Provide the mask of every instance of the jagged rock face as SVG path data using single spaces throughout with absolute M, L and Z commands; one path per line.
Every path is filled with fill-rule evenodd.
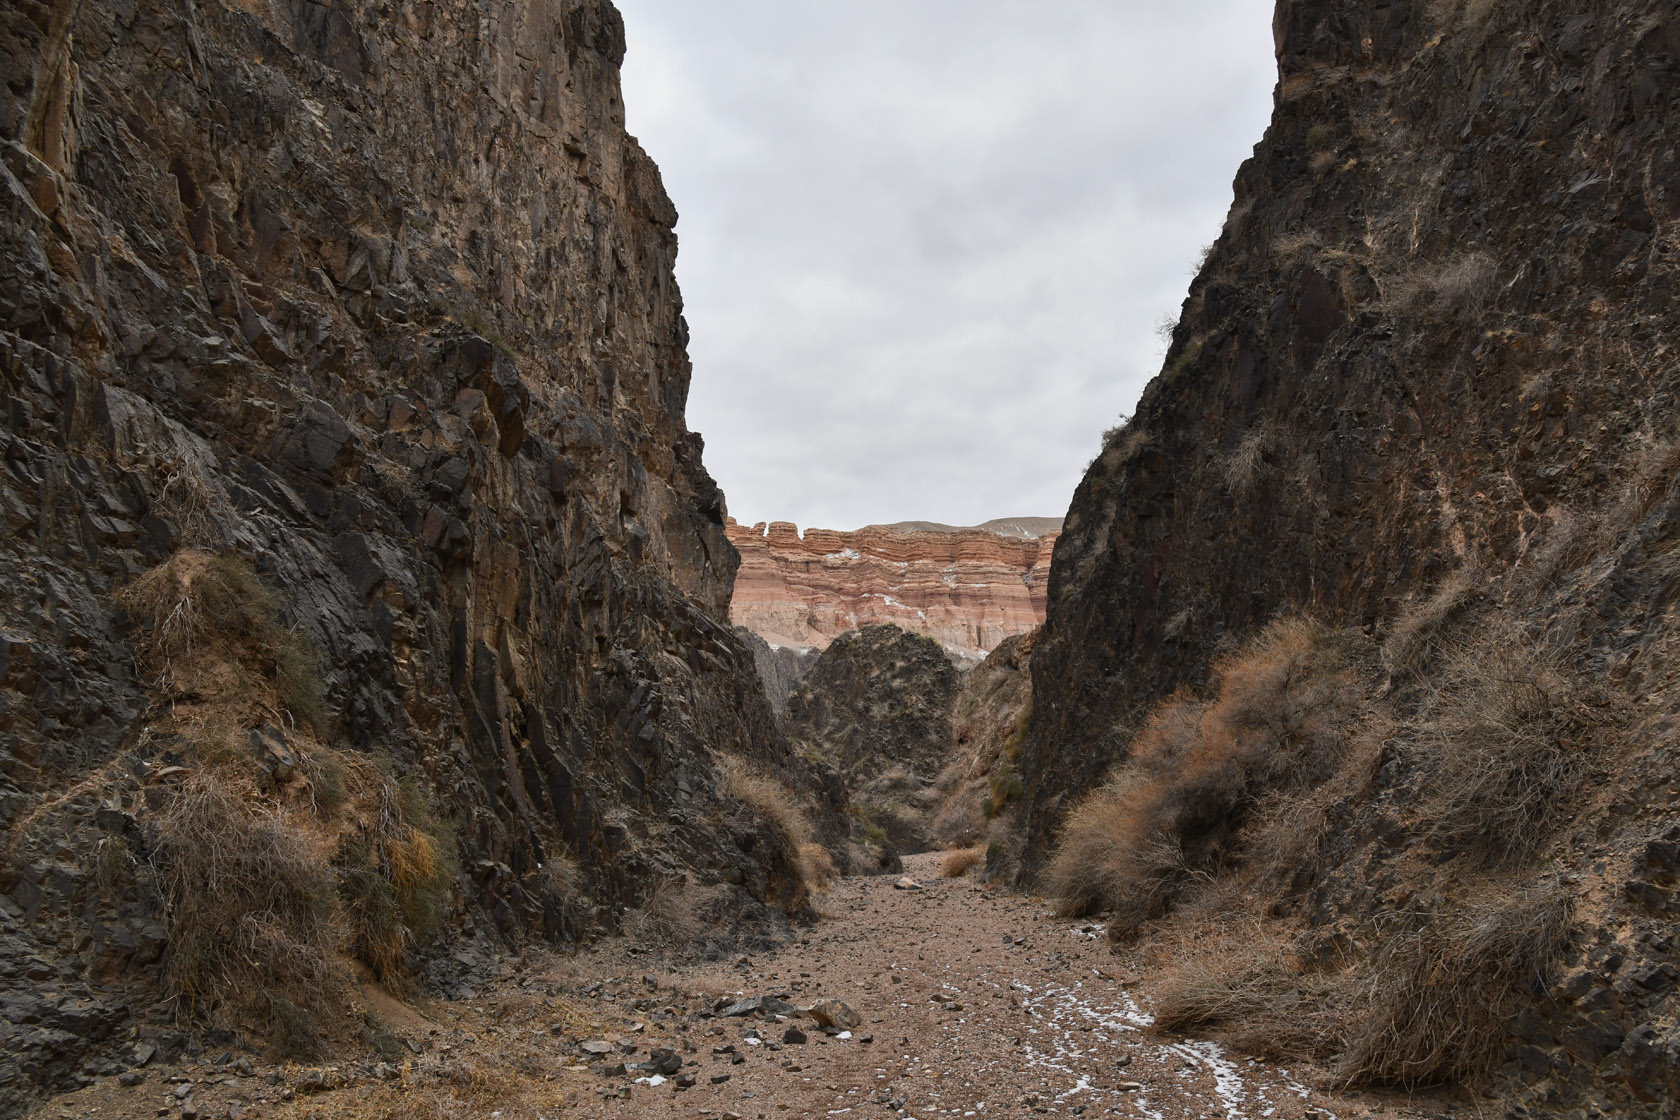
M 936 845 L 955 848 L 975 845 L 992 836 L 1008 844 L 1014 815 L 1014 799 L 1019 795 L 1018 758 L 1031 712 L 1032 696 L 1030 662 L 1040 634 L 1036 630 L 1006 639 L 979 664 L 963 673 L 961 690 L 954 700 L 951 747 L 948 761 L 937 782 L 938 801 L 930 824 L 931 837 Z M 1013 845 L 1004 856 L 1013 857 Z
M 1025 518 L 1002 521 L 970 530 L 916 523 L 867 527 L 853 532 L 799 528 L 783 521 L 745 527 L 729 520 L 726 532 L 742 557 L 731 603 L 731 619 L 777 645 L 823 648 L 839 634 L 871 624 L 890 623 L 933 638 L 953 652 L 976 662 L 1008 636 L 1029 630 L 1042 621 L 1051 552 L 1057 536 L 1054 520 Z
M 925 806 L 919 796 L 945 764 L 950 749 L 952 707 L 963 677 L 936 641 L 887 623 L 843 634 L 830 644 L 790 693 L 782 723 L 791 743 L 820 765 L 835 767 L 849 792 L 853 816 L 885 833 L 881 838 L 902 854 L 926 848 Z
M 819 651 L 812 649 L 798 649 L 785 646 L 773 647 L 761 637 L 746 627 L 736 626 L 736 634 L 751 652 L 760 678 L 771 706 L 778 716 L 783 713 L 792 690 L 820 657 Z
M 422 780 L 455 827 L 478 913 L 505 938 L 579 931 L 545 886 L 544 865 L 574 858 L 598 903 L 632 902 L 652 876 L 669 871 L 742 885 L 747 907 L 792 891 L 786 854 L 720 793 L 714 747 L 777 764 L 783 750 L 746 653 L 725 619 L 735 569 L 719 496 L 683 419 L 690 370 L 673 266 L 675 214 L 654 166 L 624 130 L 616 71 L 625 48 L 621 18 L 606 0 L 457 0 L 389 8 L 290 0 L 221 5 L 9 4 L 0 15 L 0 138 L 0 416 L 0 825 L 144 745 L 149 706 L 111 592 L 185 543 L 250 556 L 325 660 L 328 704 L 348 745 L 384 752 Z M 74 945 L 90 904 L 86 876 L 50 852 L 19 852 L 3 884 L 8 927 Z M 98 916 L 92 943 L 37 986 L 51 1004 L 60 976 L 144 972 L 157 955 L 155 918 L 138 899 L 127 913 Z M 38 1064 L 23 1074 L 49 1081 L 63 1070 Z
M 1648 776 L 1671 766 L 1676 746 L 1660 708 L 1676 674 L 1663 572 L 1677 535 L 1673 417 L 1680 399 L 1680 153 L 1671 124 L 1680 112 L 1680 23 L 1672 4 L 1641 0 L 1587 6 L 1542 0 L 1504 4 L 1281 0 L 1275 22 L 1280 73 L 1271 128 L 1236 178 L 1234 207 L 1186 301 L 1162 372 L 1079 485 L 1054 553 L 1044 634 L 1032 662 L 1034 709 L 1024 761 L 1023 855 L 1030 873 L 1042 860 L 1071 799 L 1097 782 L 1125 748 L 1128 730 L 1175 688 L 1199 685 L 1213 660 L 1272 616 L 1304 608 L 1382 639 L 1405 607 L 1462 570 L 1509 589 L 1526 579 L 1542 590 L 1517 603 L 1587 673 L 1641 698 L 1641 744 L 1604 774 L 1606 818 L 1582 824 L 1557 859 L 1583 878 L 1580 936 L 1594 947 L 1576 990 L 1549 993 L 1523 1030 L 1522 1080 L 1604 1091 L 1617 1114 L 1659 1114 L 1672 1104 L 1672 997 L 1613 978 L 1625 957 L 1644 976 L 1673 975 L 1672 939 L 1651 932 L 1674 914 L 1671 796 L 1651 789 Z M 1365 836 L 1334 839 L 1351 877 L 1387 883 L 1376 867 L 1406 840 L 1380 802 L 1352 813 Z M 1326 914 L 1370 912 L 1381 888 L 1324 890 L 1307 900 Z M 1386 755 L 1379 784 L 1390 792 L 1414 780 Z M 1619 508 L 1630 510 L 1623 531 L 1595 538 L 1588 526 L 1611 526 Z

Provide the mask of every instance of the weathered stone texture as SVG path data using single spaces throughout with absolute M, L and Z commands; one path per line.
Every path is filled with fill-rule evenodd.
M 0 793 L 0 827 L 141 743 L 148 709 L 112 592 L 183 544 L 247 554 L 324 657 L 328 700 L 346 745 L 384 752 L 421 780 L 455 828 L 478 922 L 500 938 L 573 935 L 635 901 L 653 876 L 676 872 L 739 886 L 745 908 L 797 901 L 786 852 L 719 790 L 717 748 L 778 765 L 783 750 L 747 655 L 726 621 L 736 556 L 725 537 L 723 502 L 683 416 L 690 371 L 673 268 L 676 215 L 653 164 L 624 130 L 617 71 L 625 49 L 622 20 L 607 0 L 458 0 L 385 6 L 299 0 L 199 4 L 19 2 L 0 10 Z M 0 888 L 56 943 L 87 910 L 87 887 L 63 853 L 19 853 Z M 144 973 L 156 930 L 136 898 L 106 963 Z M 596 910 L 561 906 L 544 868 L 575 859 Z M 62 1084 L 77 1073 L 73 1047 L 58 1064 L 0 1073 Z

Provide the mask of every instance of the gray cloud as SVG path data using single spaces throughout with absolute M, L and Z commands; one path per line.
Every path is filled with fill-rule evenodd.
M 966 523 L 1003 515 L 1060 515 L 1104 429 L 1130 407 L 1161 359 L 1154 323 L 1181 304 L 1198 248 L 1216 236 L 1230 203 L 1230 180 L 1265 128 L 1273 79 L 1269 0 L 1186 0 L 1168 5 L 1108 0 L 620 0 L 630 41 L 624 76 L 628 125 L 659 164 L 679 212 L 679 266 L 695 368 L 688 422 L 707 437 L 707 462 L 740 520 L 782 519 L 837 528 L 912 517 Z

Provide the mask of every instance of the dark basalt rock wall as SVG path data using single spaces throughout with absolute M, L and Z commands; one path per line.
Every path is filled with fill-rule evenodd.
M 1272 125 L 1236 177 L 1234 206 L 1184 304 L 1163 369 L 1080 483 L 1053 556 L 1047 619 L 1032 664 L 1034 708 L 1023 758 L 1023 873 L 1041 868 L 1066 809 L 1124 754 L 1130 731 L 1175 688 L 1202 686 L 1213 661 L 1272 617 L 1302 610 L 1384 640 L 1407 609 L 1460 572 L 1564 651 L 1575 669 L 1631 698 L 1633 743 L 1598 774 L 1591 806 L 1546 858 L 1579 894 L 1571 981 L 1540 996 L 1518 1028 L 1521 1068 L 1506 1071 L 1537 1088 L 1531 1107 L 1564 1109 L 1582 1087 L 1615 1114 L 1659 1114 L 1674 1101 L 1672 957 L 1674 794 L 1652 776 L 1672 772 L 1672 560 L 1676 522 L 1675 421 L 1680 385 L 1680 15 L 1656 0 L 1475 2 L 1280 0 L 1275 21 L 1279 74 Z M 1333 872 L 1306 904 L 1333 916 L 1380 908 L 1394 853 L 1413 843 L 1402 824 L 1404 765 L 1387 755 L 1366 803 L 1350 805 L 1325 841 Z
M 383 7 L 309 0 L 200 4 L 18 2 L 0 12 L 0 828 L 142 748 L 150 703 L 112 593 L 183 545 L 248 556 L 323 658 L 327 701 L 345 746 L 383 753 L 419 781 L 454 828 L 475 922 L 503 938 L 575 935 L 602 923 L 667 872 L 738 886 L 740 905 L 768 929 L 803 891 L 777 841 L 719 789 L 718 748 L 779 767 L 785 753 L 748 655 L 726 621 L 736 556 L 723 534 L 724 504 L 683 416 L 690 371 L 674 267 L 676 215 L 653 164 L 624 130 L 617 71 L 625 49 L 622 20 L 607 0 L 457 0 Z M 101 899 L 67 848 L 19 848 L 0 887 L 9 943 L 0 978 L 26 985 L 49 1025 L 104 995 L 86 977 L 145 976 L 160 952 L 155 899 Z M 34 1050 L 8 1043 L 0 1081 L 74 1079 L 78 1046 L 50 1039 Z M 579 865 L 587 906 L 562 906 L 544 869 L 563 857 Z M 135 828 L 142 802 L 84 806 L 107 829 Z M 83 1007 L 75 1015 L 109 1033 L 111 1023 Z
M 1054 557 L 1047 622 L 1033 664 L 1035 705 L 1027 779 L 1028 835 L 1042 850 L 1070 793 L 1088 787 L 1114 759 L 1122 728 L 1177 686 L 1200 682 L 1217 652 L 1283 608 L 1309 608 L 1380 633 L 1403 602 L 1467 563 L 1497 571 L 1521 564 L 1569 510 L 1589 510 L 1615 497 L 1630 454 L 1671 434 L 1679 371 L 1673 310 L 1680 286 L 1674 239 L 1680 212 L 1680 155 L 1673 133 L 1680 62 L 1680 23 L 1662 3 L 1389 4 L 1378 7 L 1321 0 L 1283 0 L 1276 15 L 1280 76 L 1272 125 L 1236 178 L 1234 207 L 1186 301 L 1163 370 L 1080 483 Z
M 843 862 L 858 870 L 897 867 L 897 855 L 925 850 L 929 842 L 927 821 L 930 783 L 945 765 L 951 751 L 953 708 L 963 677 L 939 642 L 888 623 L 839 634 L 793 687 L 781 719 L 790 744 L 824 780 L 825 789 L 844 788 L 845 804 L 831 794 L 826 803 L 830 820 L 837 812 L 849 813 L 853 845 Z M 834 828 L 825 820 L 824 840 L 837 848 Z

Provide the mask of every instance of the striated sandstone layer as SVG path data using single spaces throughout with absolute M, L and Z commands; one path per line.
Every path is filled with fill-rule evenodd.
M 371 760 L 431 805 L 460 878 L 434 980 L 472 959 L 461 942 L 575 936 L 610 927 L 657 884 L 686 879 L 714 892 L 718 924 L 770 929 L 804 892 L 783 837 L 726 791 L 717 751 L 779 767 L 785 748 L 727 612 L 735 566 L 719 493 L 683 420 L 690 373 L 674 269 L 676 215 L 653 164 L 624 129 L 618 70 L 626 47 L 621 17 L 607 0 L 450 0 L 405 6 L 286 0 L 198 4 L 24 0 L 0 9 L 0 825 L 9 832 L 0 871 L 0 1116 L 43 1089 L 81 1085 L 87 1055 L 164 1029 L 141 1014 L 177 950 L 155 877 L 169 870 L 157 823 L 183 776 L 209 770 L 170 711 L 203 696 L 136 667 L 140 627 L 116 608 L 117 592 L 187 548 L 251 569 L 276 598 L 279 625 L 319 656 L 323 710 L 305 720 L 276 710 L 259 759 L 234 727 L 216 772 L 270 791 L 245 801 L 275 820 L 320 816 L 324 802 L 296 792 L 317 748 Z
M 799 528 L 788 522 L 759 523 L 749 528 L 728 520 L 725 530 L 742 557 L 729 612 L 735 624 L 753 630 L 771 644 L 823 648 L 839 634 L 875 623 L 890 623 L 932 638 L 963 659 L 978 660 L 1009 636 L 1033 629 L 1043 618 L 1050 557 L 1060 522 L 1041 518 L 1002 519 L 975 528 L 954 528 L 927 523 L 870 526 L 851 532 Z

